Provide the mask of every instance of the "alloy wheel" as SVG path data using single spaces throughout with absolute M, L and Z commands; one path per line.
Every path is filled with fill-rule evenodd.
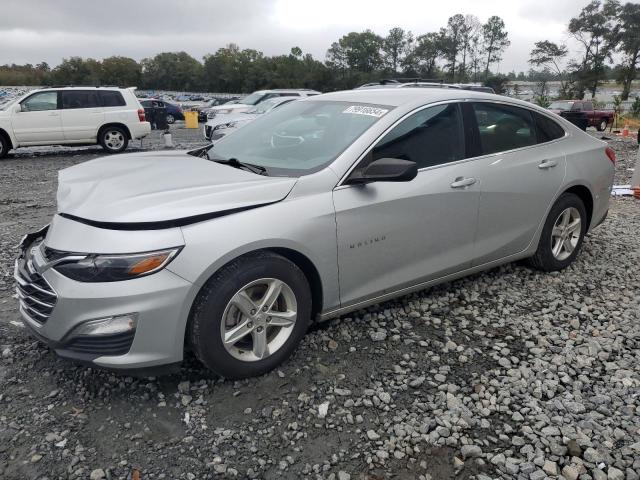
M 107 147 L 111 150 L 119 150 L 123 145 L 125 140 L 123 133 L 117 130 L 112 130 L 105 133 L 104 142 Z
M 561 212 L 554 223 L 551 235 L 551 251 L 553 255 L 557 260 L 562 261 L 566 260 L 575 250 L 579 242 L 581 234 L 581 217 L 579 211 L 573 207 L 569 207 Z
M 226 306 L 221 324 L 221 332 L 222 342 L 226 350 L 236 359 L 248 362 L 262 360 L 277 352 L 286 342 L 291 335 L 297 318 L 297 303 L 295 295 L 290 286 L 280 280 L 272 278 L 263 278 L 254 281 L 244 286 L 232 297 Z

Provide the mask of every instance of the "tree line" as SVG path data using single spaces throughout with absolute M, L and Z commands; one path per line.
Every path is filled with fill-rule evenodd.
M 571 59 L 567 45 L 544 40 L 536 42 L 530 54 L 529 64 L 542 69 L 538 74 L 538 103 L 546 103 L 548 91 L 545 83 L 552 78 L 560 81 L 559 98 L 584 98 L 587 93 L 594 99 L 598 88 L 603 81 L 612 77 L 623 85 L 620 100 L 627 100 L 630 94 L 632 81 L 636 78 L 640 62 L 640 4 L 628 2 L 623 4 L 618 0 L 592 0 L 568 24 L 569 35 L 579 47 L 578 56 Z M 608 64 L 614 63 L 614 54 L 622 61 L 612 69 Z
M 100 84 L 133 85 L 146 89 L 223 92 L 248 92 L 261 88 L 311 88 L 323 91 L 353 88 L 363 83 L 401 76 L 460 82 L 486 80 L 490 75 L 490 68 L 499 62 L 504 51 L 510 44 L 504 22 L 500 17 L 492 16 L 483 24 L 476 16 L 456 14 L 439 31 L 416 35 L 399 27 L 392 28 L 385 37 L 368 30 L 349 33 L 332 43 L 323 62 L 294 46 L 287 55 L 267 56 L 258 50 L 241 48 L 235 44 L 231 44 L 203 57 L 201 62 L 185 52 L 164 52 L 138 62 L 131 58 L 116 56 L 99 60 L 88 58 L 73 57 L 64 59 L 61 64 L 52 69 L 47 63 L 0 66 L 0 85 L 95 85 Z
M 261 88 L 309 88 L 325 91 L 351 88 L 368 82 L 397 77 L 422 78 L 450 82 L 482 82 L 502 93 L 508 80 L 534 80 L 540 85 L 538 96 L 548 95 L 547 81 L 558 80 L 561 84 L 559 96 L 583 98 L 587 92 L 594 96 L 602 81 L 613 76 L 623 84 L 623 98 L 627 99 L 640 62 L 640 5 L 630 2 L 623 4 L 618 0 L 592 0 L 567 24 L 568 32 L 580 47 L 579 57 L 570 58 L 568 46 L 545 40 L 536 42 L 529 59 L 531 70 L 526 74 L 497 75 L 492 73 L 511 43 L 504 21 L 498 16 L 491 16 L 484 22 L 474 15 L 457 14 L 450 17 L 446 25 L 436 31 L 416 35 L 399 27 L 392 28 L 385 37 L 370 30 L 348 33 L 330 45 L 323 62 L 294 46 L 287 55 L 268 56 L 255 49 L 241 49 L 237 44 L 230 44 L 199 60 L 184 52 L 164 52 L 138 62 L 131 58 L 116 56 L 99 60 L 74 57 L 64 59 L 60 65 L 52 68 L 44 62 L 36 65 L 0 65 L 0 85 L 106 85 L 137 86 L 144 89 L 246 93 Z M 614 58 L 621 58 L 621 63 L 612 68 Z

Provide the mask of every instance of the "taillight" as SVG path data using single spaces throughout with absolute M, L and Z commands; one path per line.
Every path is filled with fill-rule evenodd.
M 138 109 L 137 114 L 138 112 L 139 121 L 141 122 L 145 122 L 146 118 L 145 117 L 145 113 L 144 109 Z
M 616 157 L 615 152 L 611 147 L 607 147 L 605 150 L 605 153 L 606 155 L 613 164 L 617 163 L 616 162 Z

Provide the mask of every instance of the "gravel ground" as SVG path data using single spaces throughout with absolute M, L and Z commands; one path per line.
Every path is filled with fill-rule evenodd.
M 0 479 L 134 478 L 165 479 L 244 478 L 400 479 L 493 478 L 637 479 L 640 474 L 640 331 L 639 319 L 640 277 L 640 202 L 627 198 L 613 199 L 609 219 L 587 238 L 577 262 L 563 272 L 545 275 L 515 263 L 398 299 L 313 328 L 295 354 L 281 369 L 263 377 L 233 383 L 211 376 L 189 357 L 178 374 L 156 378 L 136 379 L 74 365 L 60 359 L 21 329 L 13 289 L 12 266 L 16 243 L 24 233 L 47 223 L 53 213 L 57 170 L 102 155 L 97 148 L 45 148 L 19 152 L 0 164 Z M 638 150 L 633 141 L 619 138 L 609 141 L 618 154 L 616 183 L 628 183 Z M 183 148 L 201 145 L 201 132 L 173 127 L 174 141 Z M 156 131 L 141 148 L 160 148 L 160 136 Z

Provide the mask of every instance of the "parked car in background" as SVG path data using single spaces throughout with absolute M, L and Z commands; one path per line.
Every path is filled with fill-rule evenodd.
M 175 123 L 175 121 L 179 120 L 183 120 L 185 119 L 182 107 L 178 105 L 165 101 L 164 101 L 167 112 L 167 123 L 171 124 Z
M 36 90 L 22 96 L 16 100 L 0 106 L 0 158 L 6 156 L 9 150 L 25 146 L 46 145 L 99 144 L 109 153 L 118 153 L 126 149 L 130 140 L 143 138 L 150 133 L 151 128 L 145 117 L 144 110 L 135 95 L 133 88 L 97 87 L 61 87 Z
M 276 97 L 263 101 L 244 112 L 230 114 L 216 117 L 207 121 L 203 129 L 205 139 L 211 141 L 215 141 L 244 126 L 262 115 L 271 111 L 276 108 L 296 100 L 301 97 Z
M 357 89 L 390 88 L 451 88 L 475 91 L 487 93 L 495 93 L 494 88 L 472 84 L 450 84 L 439 81 L 430 81 L 418 79 L 384 79 L 378 82 L 370 82 L 355 88 Z
M 604 131 L 608 125 L 613 123 L 614 115 L 614 110 L 598 110 L 594 109 L 593 101 L 588 100 L 564 100 L 560 101 L 555 101 L 550 104 L 548 108 L 549 110 L 566 118 L 573 123 L 585 128 L 590 126 L 594 127 L 599 131 Z
M 289 96 L 305 97 L 318 95 L 322 92 L 308 89 L 273 89 L 271 90 L 259 90 L 239 100 L 234 104 L 227 104 L 211 108 L 207 118 L 213 118 L 218 115 L 243 112 L 263 101 L 276 97 Z
M 566 120 L 530 103 L 456 88 L 347 90 L 300 100 L 266 114 L 214 144 L 191 151 L 144 152 L 81 163 L 60 172 L 57 211 L 48 227 L 23 238 L 15 269 L 19 307 L 25 326 L 62 356 L 97 366 L 128 370 L 180 363 L 186 347 L 207 367 L 228 379 L 265 374 L 290 357 L 312 322 L 331 318 L 422 289 L 523 258 L 542 271 L 559 271 L 575 261 L 586 235 L 607 217 L 616 155 L 604 142 L 581 131 Z
M 198 112 L 198 118 L 200 122 L 206 122 L 207 116 L 213 107 L 226 104 L 230 104 L 234 103 L 242 97 L 239 96 L 234 96 L 230 97 L 219 97 L 211 99 L 204 103 L 204 104 L 193 107 L 193 110 Z
M 166 120 L 168 124 L 174 124 L 176 120 L 184 120 L 184 113 L 181 107 L 177 105 L 171 103 L 167 101 L 153 98 L 148 99 L 140 100 L 141 106 L 148 108 L 153 107 L 166 109 Z

